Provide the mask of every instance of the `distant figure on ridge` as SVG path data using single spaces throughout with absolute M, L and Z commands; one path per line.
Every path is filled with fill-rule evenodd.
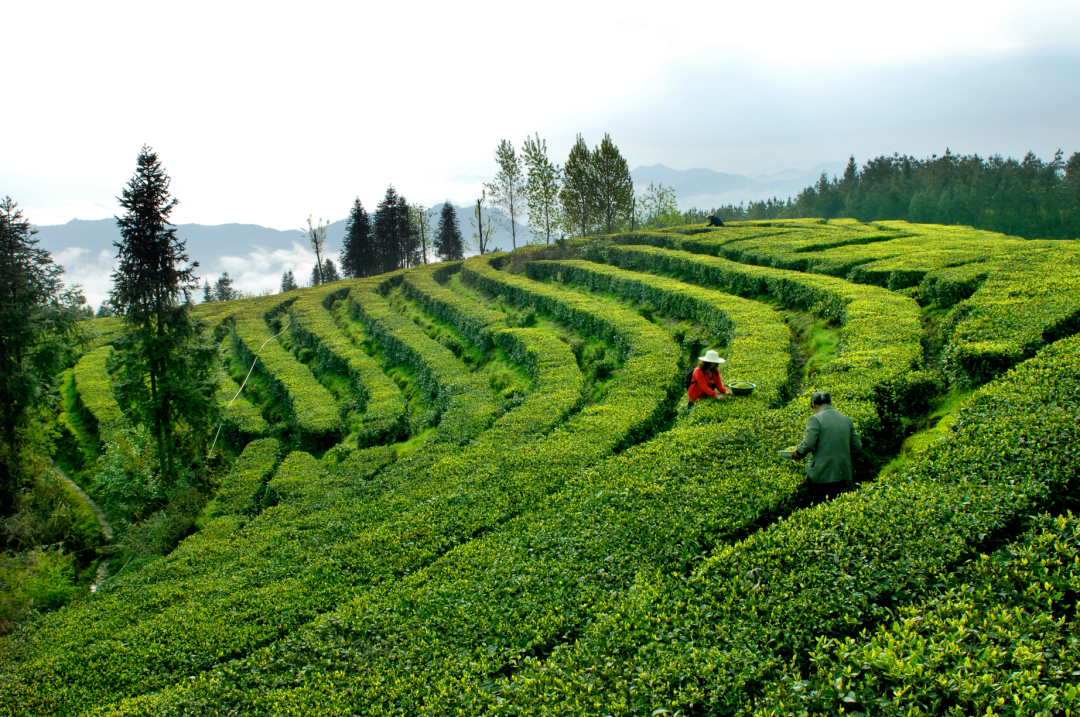
M 862 449 L 862 444 L 850 418 L 834 409 L 831 403 L 831 394 L 826 391 L 812 392 L 811 401 L 812 415 L 808 418 L 804 437 L 791 456 L 792 460 L 798 460 L 813 452 L 813 457 L 806 467 L 815 501 L 830 498 L 848 488 L 852 481 L 851 448 Z
M 687 393 L 689 401 L 688 410 L 692 409 L 698 400 L 707 395 L 722 401 L 732 392 L 723 385 L 719 370 L 719 365 L 725 363 L 725 359 L 721 358 L 715 350 L 708 350 L 704 356 L 699 358 L 699 364 L 693 371 Z
M 723 222 L 719 217 L 714 214 L 709 214 L 707 217 L 707 225 L 714 227 L 723 227 L 725 226 Z

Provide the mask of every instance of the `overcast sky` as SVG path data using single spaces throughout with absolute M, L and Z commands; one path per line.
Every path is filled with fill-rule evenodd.
M 1080 2 L 910 0 L 900 3 L 836 2 L 610 2 L 320 3 L 218 2 L 208 3 L 7 3 L 0 63 L 5 69 L 4 111 L 0 112 L 0 195 L 12 195 L 35 225 L 111 216 L 143 142 L 155 147 L 173 179 L 177 223 L 255 223 L 282 229 L 299 227 L 309 214 L 335 220 L 344 217 L 356 194 L 372 209 L 391 182 L 412 202 L 472 201 L 479 178 L 494 174 L 493 150 L 502 137 L 518 143 L 538 131 L 560 163 L 579 131 L 592 146 L 608 131 L 633 167 L 661 163 L 677 169 L 704 167 L 731 173 L 770 172 L 901 151 L 921 156 L 945 151 L 1020 156 L 1030 149 L 1047 159 L 1060 147 L 1070 154 L 1080 148 Z

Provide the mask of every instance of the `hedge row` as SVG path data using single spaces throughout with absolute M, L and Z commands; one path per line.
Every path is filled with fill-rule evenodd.
M 564 413 L 580 400 L 581 376 L 567 347 L 550 335 L 531 329 L 509 330 L 496 335 L 502 347 L 512 354 L 541 353 L 540 348 L 549 347 L 545 359 L 524 357 L 523 364 L 537 364 L 536 389 L 521 407 L 500 418 L 489 435 L 423 469 L 401 464 L 381 473 L 376 482 L 395 487 L 360 509 L 354 507 L 349 519 L 349 539 L 339 545 L 325 538 L 320 558 L 335 560 L 354 585 L 370 585 L 378 592 L 423 568 L 454 549 L 542 506 L 585 466 L 609 456 L 613 450 L 643 434 L 663 420 L 670 397 L 662 386 L 674 383 L 679 373 L 674 361 L 677 350 L 662 330 L 636 314 L 517 277 L 508 277 L 523 293 L 531 286 L 554 301 L 570 301 L 581 324 L 604 320 L 630 335 L 620 342 L 632 356 L 620 375 L 614 378 L 603 401 L 573 415 L 548 436 L 530 441 L 537 428 L 524 425 L 515 438 L 511 426 L 499 440 L 494 436 L 513 414 L 555 426 L 561 415 L 555 406 L 545 405 L 560 384 L 570 383 L 574 390 L 564 390 Z M 229 694 L 215 696 L 212 701 L 229 701 L 248 697 L 234 690 L 237 673 L 244 673 L 243 680 L 278 679 L 273 673 L 284 665 L 278 652 L 310 639 L 298 633 L 288 641 L 256 652 L 241 662 L 219 666 L 196 680 L 197 691 L 225 689 Z M 166 692 L 129 703 L 128 713 L 171 709 L 185 702 L 178 693 Z M 356 601 L 374 600 L 374 592 L 358 591 Z M 288 505 L 292 497 L 282 490 L 282 506 Z M 267 490 L 279 490 L 276 477 Z M 553 368 L 546 377 L 542 370 L 545 365 Z M 532 341 L 533 347 L 512 345 Z
M 301 440 L 311 439 L 316 442 L 324 442 L 340 435 L 343 429 L 341 418 L 333 396 L 314 378 L 309 369 L 281 346 L 267 326 L 262 305 L 257 305 L 239 314 L 233 319 L 232 347 L 233 355 L 242 366 L 250 366 L 259 351 L 256 368 L 266 380 L 276 399 L 289 410 Z
M 624 375 L 613 380 L 608 399 L 572 417 L 546 439 L 530 440 L 545 425 L 552 426 L 580 400 L 581 379 L 568 348 L 538 330 L 512 330 L 498 340 L 511 355 L 525 352 L 524 365 L 536 364 L 535 391 L 522 406 L 500 418 L 494 430 L 517 414 L 534 419 L 515 438 L 508 433 L 495 445 L 475 443 L 425 467 L 427 450 L 359 485 L 364 500 L 304 499 L 302 494 L 335 479 L 345 466 L 326 476 L 293 453 L 267 486 L 267 496 L 281 501 L 252 520 L 229 545 L 218 545 L 208 567 L 194 557 L 169 585 L 154 586 L 149 595 L 175 587 L 177 594 L 160 602 L 150 597 L 146 616 L 133 623 L 128 637 L 101 647 L 90 668 L 94 677 L 86 678 L 84 661 L 74 658 L 87 650 L 80 633 L 62 635 L 60 624 L 44 642 L 60 649 L 42 656 L 25 674 L 34 676 L 26 689 L 36 695 L 56 694 L 73 704 L 115 700 L 155 690 L 207 670 L 233 669 L 227 662 L 300 626 L 310 615 L 342 600 L 342 592 L 398 580 L 454 548 L 536 506 L 585 465 L 611 454 L 611 450 L 649 427 L 641 426 L 642 417 L 660 421 L 664 411 L 646 410 L 621 387 L 648 386 L 636 394 L 652 392 L 656 405 L 668 398 L 655 387 L 671 378 L 633 370 L 657 365 L 640 345 L 641 356 Z M 182 636 L 180 626 L 194 621 L 218 628 L 211 639 L 200 628 Z M 626 322 L 642 324 L 647 338 L 663 332 L 626 311 Z M 110 611 L 90 619 L 103 625 L 117 619 Z M 146 672 L 130 667 L 141 658 L 151 661 Z M 261 609 L 272 614 L 272 620 L 256 620 L 251 616 Z M 660 356 L 672 356 L 672 348 L 661 343 Z M 564 405 L 551 404 L 561 387 Z M 296 523 L 279 520 L 287 510 Z M 245 609 L 228 610 L 238 600 Z M 165 696 L 161 705 L 171 705 L 172 696 Z M 136 698 L 133 706 L 154 698 Z M 166 648 L 154 635 L 169 640 Z M 297 580 L 283 578 L 292 570 Z M 597 313 L 606 308 L 592 302 Z
M 330 474 L 308 453 L 290 452 L 267 484 L 261 503 L 268 506 L 255 517 L 232 513 L 213 519 L 166 556 L 137 570 L 114 575 L 97 594 L 46 616 L 36 630 L 0 638 L 0 715 L 62 715 L 107 710 L 110 702 L 191 681 L 189 676 L 218 668 L 296 630 L 322 612 L 331 610 L 346 597 L 352 580 L 351 541 L 354 518 L 378 507 L 378 497 L 384 488 L 374 477 L 395 458 L 392 448 L 358 450 Z M 260 442 L 258 464 L 268 459 L 269 443 Z M 248 479 L 262 471 L 249 464 Z
M 1070 253 L 1062 249 L 1055 252 L 1056 256 L 1033 259 L 1017 256 L 1011 258 L 1007 267 L 996 267 L 972 296 L 956 305 L 950 318 L 951 333 L 942 358 L 946 370 L 954 381 L 977 384 L 986 381 L 1033 354 L 1047 342 L 1080 331 L 1080 251 L 1074 248 Z
M 211 704 L 244 712 L 267 713 L 285 709 L 301 714 L 337 714 L 357 709 L 385 713 L 424 711 L 435 714 L 497 709 L 506 677 L 580 630 L 592 617 L 618 605 L 618 598 L 642 569 L 684 572 L 725 541 L 786 510 L 805 480 L 797 467 L 776 460 L 775 447 L 797 437 L 804 407 L 772 411 L 753 398 L 710 405 L 721 424 L 681 426 L 573 480 L 538 510 L 521 515 L 485 540 L 474 540 L 447 554 L 429 568 L 353 601 L 286 645 L 261 652 L 249 662 L 229 668 L 224 676 L 207 676 L 179 705 Z M 511 277 L 494 276 L 571 302 L 582 296 Z M 335 655 L 330 671 L 320 667 L 322 655 Z
M 243 393 L 238 393 L 239 385 L 233 381 L 219 364 L 217 369 L 218 377 L 218 388 L 216 392 L 216 400 L 221 412 L 222 421 L 238 433 L 244 436 L 257 436 L 262 435 L 268 431 L 269 425 L 262 416 L 258 408 L 251 403 Z
M 921 369 L 923 357 L 921 315 L 916 301 L 876 287 L 864 286 L 824 276 L 740 264 L 725 259 L 640 246 L 613 246 L 606 249 L 605 258 L 611 263 L 626 269 L 671 273 L 735 294 L 772 294 L 785 304 L 842 323 L 840 357 L 816 374 L 808 390 L 828 390 L 841 401 L 850 400 L 866 403 L 865 411 L 848 410 L 864 433 L 876 433 L 886 428 L 892 417 L 925 400 L 936 387 L 931 376 Z
M 215 518 L 227 515 L 242 515 L 257 512 L 256 500 L 262 490 L 265 481 L 274 470 L 280 455 L 280 447 L 276 439 L 266 438 L 248 443 L 219 488 L 208 510 L 208 515 Z
M 426 335 L 420 327 L 394 310 L 380 292 L 401 281 L 402 272 L 357 282 L 348 295 L 351 316 L 362 320 L 368 333 L 378 341 L 384 352 L 386 366 L 407 365 L 413 369 L 416 384 L 440 414 L 438 439 L 456 444 L 467 443 L 489 427 L 499 413 L 500 408 L 492 391 L 480 378 L 468 372 L 452 352 Z
M 362 423 L 357 435 L 357 445 L 362 448 L 387 441 L 392 442 L 406 433 L 406 402 L 399 388 L 382 370 L 378 362 L 356 347 L 337 327 L 332 316 L 324 304 L 345 291 L 335 283 L 309 292 L 305 292 L 290 306 L 291 334 L 298 344 L 314 352 L 324 367 L 339 374 L 349 376 L 352 386 L 363 401 Z
M 800 226 L 777 222 L 773 228 L 744 224 L 685 237 L 674 233 L 642 232 L 617 237 L 621 244 L 644 244 L 718 256 L 740 262 L 830 275 L 896 290 L 911 288 L 925 301 L 933 301 L 943 307 L 957 306 L 947 325 L 951 334 L 945 356 L 945 367 L 951 379 L 962 384 L 977 384 L 987 381 L 1037 351 L 1043 344 L 1080 329 L 1080 250 L 1071 242 L 1031 241 L 965 227 L 909 224 L 901 221 L 876 222 L 856 232 L 855 225 L 837 226 L 832 222 Z M 875 237 L 870 244 L 858 239 L 862 238 Z
M 123 418 L 123 412 L 114 397 L 111 379 L 108 369 L 108 364 L 113 352 L 112 345 L 104 345 L 82 356 L 74 368 L 73 377 L 80 409 L 91 419 L 100 440 L 105 440 L 113 429 Z
M 1021 539 L 992 554 L 981 555 L 951 577 L 948 589 L 919 604 L 903 607 L 888 622 L 855 637 L 819 638 L 802 661 L 809 668 L 805 674 L 793 664 L 779 680 L 769 684 L 763 697 L 755 702 L 754 714 L 764 717 L 794 714 L 865 713 L 906 715 L 917 714 L 1066 714 L 1080 710 L 1080 674 L 1080 641 L 1075 622 L 1075 600 L 1080 591 L 1080 521 L 1071 514 L 1055 517 L 1040 515 Z
M 758 384 L 755 393 L 769 405 L 776 406 L 788 397 L 791 371 L 791 336 L 788 327 L 771 308 L 760 303 L 684 283 L 673 279 L 626 271 L 612 267 L 583 261 L 537 261 L 526 264 L 526 272 L 532 279 L 541 280 L 551 277 L 560 282 L 569 281 L 584 285 L 593 291 L 610 292 L 640 303 L 647 302 L 663 313 L 696 321 L 721 340 L 728 349 L 728 363 L 724 365 L 726 381 L 745 380 Z
M 489 309 L 439 284 L 461 268 L 460 261 L 443 264 L 435 264 L 415 269 L 403 275 L 403 287 L 407 295 L 418 302 L 431 315 L 454 326 L 468 340 L 484 352 L 493 346 L 493 334 L 506 326 L 506 316 L 501 312 Z
M 730 713 L 751 708 L 754 696 L 782 680 L 793 657 L 807 654 L 822 636 L 843 639 L 891 617 L 891 610 L 930 595 L 972 552 L 1017 521 L 1067 495 L 1080 469 L 1080 454 L 1073 450 L 1080 440 L 1080 338 L 1061 340 L 976 394 L 960 415 L 955 433 L 930 447 L 910 471 L 794 514 L 707 559 L 686 580 L 674 574 L 643 574 L 619 608 L 605 612 L 581 634 L 515 673 L 501 694 L 506 712 L 519 714 L 642 713 L 654 710 Z M 1033 696 L 1041 689 L 1038 673 L 1022 678 Z

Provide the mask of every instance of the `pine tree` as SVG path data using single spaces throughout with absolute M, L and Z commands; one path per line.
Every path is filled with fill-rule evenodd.
M 237 298 L 237 291 L 233 289 L 233 283 L 227 272 L 223 272 L 221 276 L 215 283 L 213 290 L 213 296 L 215 301 L 228 301 Z
M 346 278 L 363 278 L 377 273 L 378 263 L 373 244 L 371 220 L 358 197 L 356 197 L 346 225 L 346 232 L 340 257 L 341 270 Z
M 382 201 L 377 207 L 373 230 L 374 245 L 377 258 L 378 273 L 386 273 L 407 266 L 415 247 L 415 243 L 409 218 L 408 203 L 390 184 Z
M 464 244 L 455 209 L 448 198 L 444 203 L 440 213 L 440 217 L 434 240 L 434 250 L 442 261 L 455 261 L 464 259 Z
M 324 284 L 333 282 L 340 281 L 342 277 L 339 273 L 337 268 L 334 263 L 329 257 L 323 262 L 322 271 L 322 279 Z
M 203 293 L 203 302 L 206 303 L 215 301 L 213 291 L 208 281 L 209 280 L 204 280 Z
M 594 223 L 596 190 L 594 177 L 592 157 L 580 133 L 566 161 L 563 171 L 563 184 L 559 194 L 565 225 L 570 232 L 580 232 L 579 236 L 586 236 Z
M 170 485 L 178 479 L 177 454 L 182 447 L 178 443 L 174 426 L 183 422 L 195 437 L 205 441 L 213 415 L 212 365 L 216 357 L 214 347 L 200 337 L 200 326 L 189 314 L 191 292 L 199 287 L 193 273 L 198 263 L 186 264 L 185 242 L 178 239 L 168 217 L 178 202 L 169 193 L 170 180 L 153 150 L 145 144 L 138 156 L 136 172 L 122 193 L 120 202 L 126 213 L 117 219 L 122 239 L 117 243 L 119 264 L 112 276 L 114 284 L 109 301 L 123 314 L 127 331 L 118 343 L 121 366 L 119 390 L 123 399 L 139 413 L 156 441 L 158 465 Z
M 524 179 L 521 160 L 517 156 L 511 142 L 502 139 L 496 151 L 495 157 L 500 169 L 492 182 L 485 184 L 485 189 L 491 199 L 494 206 L 502 209 L 505 219 L 502 223 L 508 223 L 512 239 L 512 246 L 516 250 L 516 219 L 526 213 Z
M 596 212 L 604 227 L 606 234 L 610 234 L 619 229 L 628 221 L 633 201 L 633 184 L 627 162 L 611 139 L 609 134 L 605 133 L 603 140 L 591 155 L 592 173 L 594 180 L 594 196 Z
M 295 290 L 299 288 L 297 284 L 292 269 L 283 272 L 281 283 L 280 293 L 284 293 Z
M 560 171 L 558 164 L 552 164 L 547 155 L 546 140 L 540 140 L 537 132 L 535 139 L 526 137 L 522 152 L 524 163 L 527 169 L 527 179 L 524 190 L 527 202 L 531 230 L 535 236 L 543 236 L 547 244 L 551 243 L 552 233 L 559 224 L 559 208 Z
M 77 309 L 84 301 L 77 289 L 65 292 L 62 288 L 63 267 L 55 264 L 49 252 L 37 246 L 36 232 L 9 196 L 0 201 L 0 347 L 0 491 L 0 515 L 12 504 L 17 484 L 22 477 L 20 454 L 20 430 L 33 408 L 43 400 L 49 381 L 60 372 L 67 352 L 66 342 L 75 338 L 79 317 Z

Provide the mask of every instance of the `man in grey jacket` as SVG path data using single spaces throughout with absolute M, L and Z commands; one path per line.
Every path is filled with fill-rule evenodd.
M 807 420 L 805 436 L 791 456 L 794 461 L 812 453 L 813 456 L 806 469 L 816 501 L 830 497 L 849 487 L 852 480 L 851 448 L 862 449 L 862 444 L 851 419 L 835 410 L 831 404 L 831 395 L 826 391 L 816 391 L 811 396 L 812 415 Z

